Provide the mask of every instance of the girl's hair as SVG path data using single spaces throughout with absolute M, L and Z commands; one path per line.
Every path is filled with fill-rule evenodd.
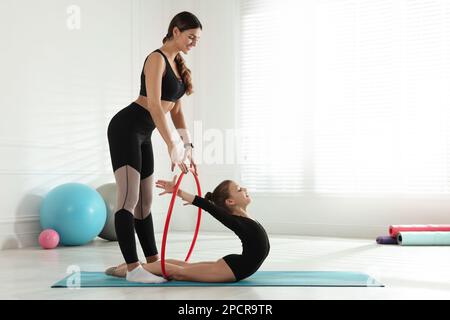
M 230 196 L 229 188 L 232 181 L 230 180 L 225 180 L 219 184 L 214 190 L 211 194 L 211 192 L 207 192 L 205 195 L 205 199 L 213 202 L 213 203 L 231 213 L 231 209 L 227 206 L 225 202 Z
M 175 26 L 182 32 L 189 29 L 194 29 L 198 28 L 202 29 L 202 25 L 198 19 L 195 15 L 187 11 L 183 11 L 174 16 L 169 25 L 168 31 L 166 36 L 164 37 L 163 42 L 164 43 L 169 40 L 173 37 L 173 30 Z M 189 95 L 193 93 L 193 88 L 191 75 L 191 71 L 187 67 L 183 58 L 179 52 L 175 58 L 177 69 L 186 87 L 186 94 Z

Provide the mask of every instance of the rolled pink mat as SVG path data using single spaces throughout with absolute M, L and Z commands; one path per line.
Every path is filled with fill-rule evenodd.
M 391 225 L 389 228 L 389 233 L 391 237 L 396 238 L 399 232 L 415 232 L 426 231 L 430 232 L 435 231 L 445 232 L 446 231 L 450 231 L 450 225 L 435 225 L 429 224 L 431 225 Z
M 380 236 L 376 238 L 376 242 L 379 244 L 398 244 L 397 239 L 398 238 L 393 238 L 389 236 Z

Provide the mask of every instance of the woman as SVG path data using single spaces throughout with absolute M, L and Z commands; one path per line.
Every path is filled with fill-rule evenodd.
M 151 136 L 154 129 L 157 128 L 166 144 L 172 164 L 172 171 L 177 163 L 183 172 L 189 172 L 184 160 L 188 159 L 195 174 L 197 174 L 196 165 L 192 158 L 192 143 L 184 118 L 180 99 L 185 93 L 189 95 L 193 92 L 191 74 L 179 52 L 187 54 L 198 42 L 202 29 L 200 21 L 190 12 L 181 12 L 174 17 L 170 23 L 167 34 L 164 38 L 162 47 L 154 51 L 146 58 L 141 75 L 140 96 L 128 106 L 117 113 L 111 120 L 108 127 L 108 139 L 112 164 L 117 187 L 117 203 L 115 215 L 115 229 L 121 252 L 125 260 L 127 273 L 126 277 L 129 282 L 153 282 L 166 281 L 160 277 L 156 277 L 141 267 L 138 259 L 134 234 L 136 232 L 148 263 L 158 260 L 158 253 L 155 241 L 151 211 L 154 164 Z M 172 121 L 184 144 L 184 150 L 179 150 L 171 137 L 165 114 L 170 111 Z
M 266 232 L 262 226 L 247 213 L 247 207 L 251 201 L 246 189 L 230 180 L 225 180 L 216 187 L 212 193 L 206 193 L 205 198 L 198 197 L 179 189 L 176 195 L 187 202 L 201 208 L 206 211 L 236 234 L 242 242 L 243 250 L 241 254 L 231 254 L 215 261 L 191 263 L 170 259 L 166 260 L 165 268 L 168 278 L 183 281 L 212 282 L 234 282 L 247 278 L 257 271 L 266 258 L 270 250 L 270 243 Z M 172 193 L 176 180 L 176 175 L 172 181 L 157 180 L 156 186 L 165 190 L 161 194 Z M 162 276 L 161 261 L 143 264 L 144 269 L 158 276 Z M 124 276 L 125 269 L 117 270 L 117 276 Z

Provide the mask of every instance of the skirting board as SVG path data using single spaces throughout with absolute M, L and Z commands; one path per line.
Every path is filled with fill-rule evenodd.
M 383 232 L 383 227 L 377 226 L 328 225 L 324 224 L 298 224 L 274 222 L 265 228 L 269 234 L 304 236 L 315 236 L 334 237 L 375 239 L 375 237 Z M 15 249 L 29 247 L 38 246 L 38 238 L 41 228 L 38 217 L 28 216 L 30 217 L 22 217 L 15 219 L 4 219 L 0 220 L 0 250 Z M 209 232 L 218 232 L 222 234 L 227 232 L 227 229 L 223 227 L 216 222 L 212 223 L 204 221 L 200 231 Z M 155 226 L 162 226 L 156 232 L 162 231 L 165 221 L 163 215 L 154 215 L 155 219 Z M 190 230 L 178 226 L 172 230 L 185 232 Z

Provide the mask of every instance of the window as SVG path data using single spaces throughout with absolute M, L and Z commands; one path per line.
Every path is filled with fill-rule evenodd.
M 450 190 L 450 122 L 450 1 L 423 0 L 419 1 L 364 0 L 360 1 L 248 1 L 241 1 L 241 59 L 239 123 L 242 134 L 240 149 L 242 184 L 257 192 L 283 193 L 362 194 L 448 194 Z

